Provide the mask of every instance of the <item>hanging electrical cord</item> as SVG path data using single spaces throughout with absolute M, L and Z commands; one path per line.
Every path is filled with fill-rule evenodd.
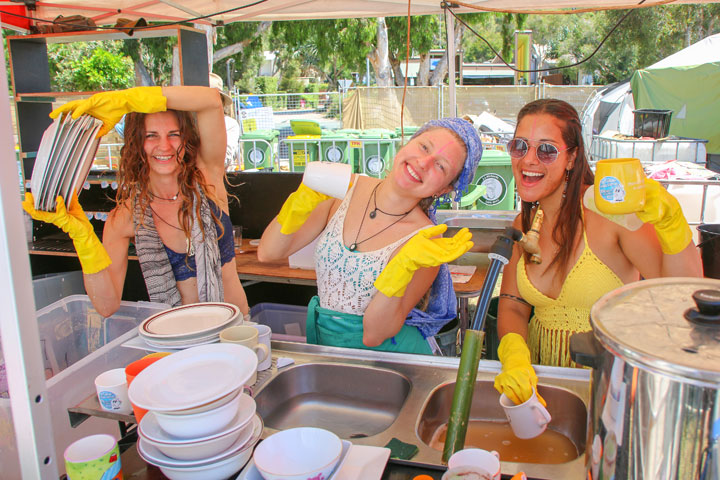
M 621 18 L 606 35 L 590 55 L 583 60 L 567 65 L 550 68 L 534 69 L 519 69 L 509 64 L 502 57 L 485 38 L 472 28 L 450 9 L 447 9 L 457 21 L 463 25 L 476 36 L 486 43 L 493 53 L 499 58 L 502 63 L 512 70 L 521 73 L 530 73 L 552 71 L 566 69 L 580 65 L 590 60 L 599 50 L 611 35 L 635 9 L 632 9 L 625 13 Z M 643 4 L 647 0 L 641 0 L 638 4 L 636 8 Z M 446 26 L 446 33 L 447 31 L 447 24 Z
M 269 0 L 257 0 L 257 1 L 244 5 L 209 14 L 186 19 L 158 24 L 139 27 L 135 26 L 131 27 L 99 26 L 93 27 L 97 29 L 138 31 L 162 28 L 166 28 L 170 26 L 194 22 L 198 20 L 202 20 L 219 15 L 230 13 L 252 7 L 266 2 Z M 83 24 L 75 24 L 63 22 L 57 22 L 54 20 L 47 20 L 39 18 L 27 16 L 15 13 L 2 11 L 3 15 L 8 15 L 14 17 L 55 25 L 60 25 L 74 27 L 84 30 L 88 29 L 87 25 Z M 122 15 L 122 9 L 117 9 L 116 15 Z M 223 24 L 217 24 L 213 26 L 220 26 Z

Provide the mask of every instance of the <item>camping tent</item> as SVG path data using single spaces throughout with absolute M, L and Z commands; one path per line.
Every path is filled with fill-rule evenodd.
M 673 111 L 669 134 L 677 136 L 708 139 L 707 152 L 720 154 L 720 33 L 708 37 L 646 68 L 634 72 L 630 82 L 636 108 L 667 109 Z
M 617 131 L 627 135 L 633 135 L 633 116 L 634 102 L 631 93 L 629 80 L 609 85 L 596 91 L 588 102 L 581 115 L 584 144 L 591 147 L 593 136 L 609 130 Z

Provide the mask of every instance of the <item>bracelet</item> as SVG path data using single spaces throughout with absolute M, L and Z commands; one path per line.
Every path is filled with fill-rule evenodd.
M 502 293 L 498 296 L 502 298 L 506 298 L 525 304 L 523 305 L 531 306 L 531 304 L 521 297 L 516 296 L 510 294 Z

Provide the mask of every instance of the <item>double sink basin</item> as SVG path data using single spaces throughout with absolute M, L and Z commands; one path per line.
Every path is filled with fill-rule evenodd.
M 279 430 L 303 426 L 324 428 L 357 444 L 384 446 L 393 438 L 415 445 L 420 449 L 410 462 L 431 465 L 441 465 L 441 452 L 437 447 L 436 433 L 448 421 L 459 358 L 422 356 L 272 341 L 273 357 L 291 358 L 295 363 L 279 370 L 274 365 L 270 371 L 263 372 L 254 388 L 258 411 L 265 423 L 265 437 Z M 584 474 L 584 457 L 589 391 L 589 371 L 548 367 L 537 367 L 541 386 L 539 390 L 548 403 L 548 410 L 553 418 L 549 428 L 569 439 L 579 453 L 558 464 L 526 463 L 502 460 L 502 473 L 509 474 L 524 471 L 528 476 L 538 478 L 582 478 Z M 501 364 L 494 361 L 481 361 L 470 414 L 471 421 L 489 422 L 494 425 L 508 423 L 498 402 L 499 395 L 492 386 Z

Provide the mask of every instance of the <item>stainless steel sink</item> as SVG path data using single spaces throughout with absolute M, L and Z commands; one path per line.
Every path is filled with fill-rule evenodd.
M 538 391 L 547 402 L 547 408 L 552 418 L 548 428 L 567 437 L 577 449 L 575 456 L 566 460 L 570 461 L 580 455 L 585 449 L 586 436 L 587 412 L 584 402 L 575 394 L 565 389 L 548 386 L 539 386 Z M 416 432 L 418 436 L 425 444 L 430 445 L 434 435 L 441 426 L 445 425 L 448 421 L 455 384 L 454 382 L 437 387 L 431 392 L 420 412 L 416 426 Z M 476 420 L 495 423 L 508 423 L 499 402 L 499 393 L 494 389 L 492 381 L 478 381 L 475 386 L 470 415 L 470 421 Z
M 469 229 L 473 236 L 474 247 L 470 251 L 477 252 L 489 252 L 492 245 L 496 239 L 504 230 L 506 226 L 511 226 L 513 221 L 519 212 L 514 211 L 472 210 L 438 210 L 435 215 L 439 223 L 444 223 L 448 225 L 448 229 L 444 236 L 452 236 L 459 230 L 465 227 Z
M 327 429 L 346 439 L 362 438 L 378 434 L 389 428 L 397 417 L 411 390 L 411 382 L 403 375 L 392 370 L 343 364 L 321 363 L 310 363 L 292 367 L 277 374 L 256 394 L 257 409 L 267 427 L 279 430 L 302 426 L 313 426 Z

